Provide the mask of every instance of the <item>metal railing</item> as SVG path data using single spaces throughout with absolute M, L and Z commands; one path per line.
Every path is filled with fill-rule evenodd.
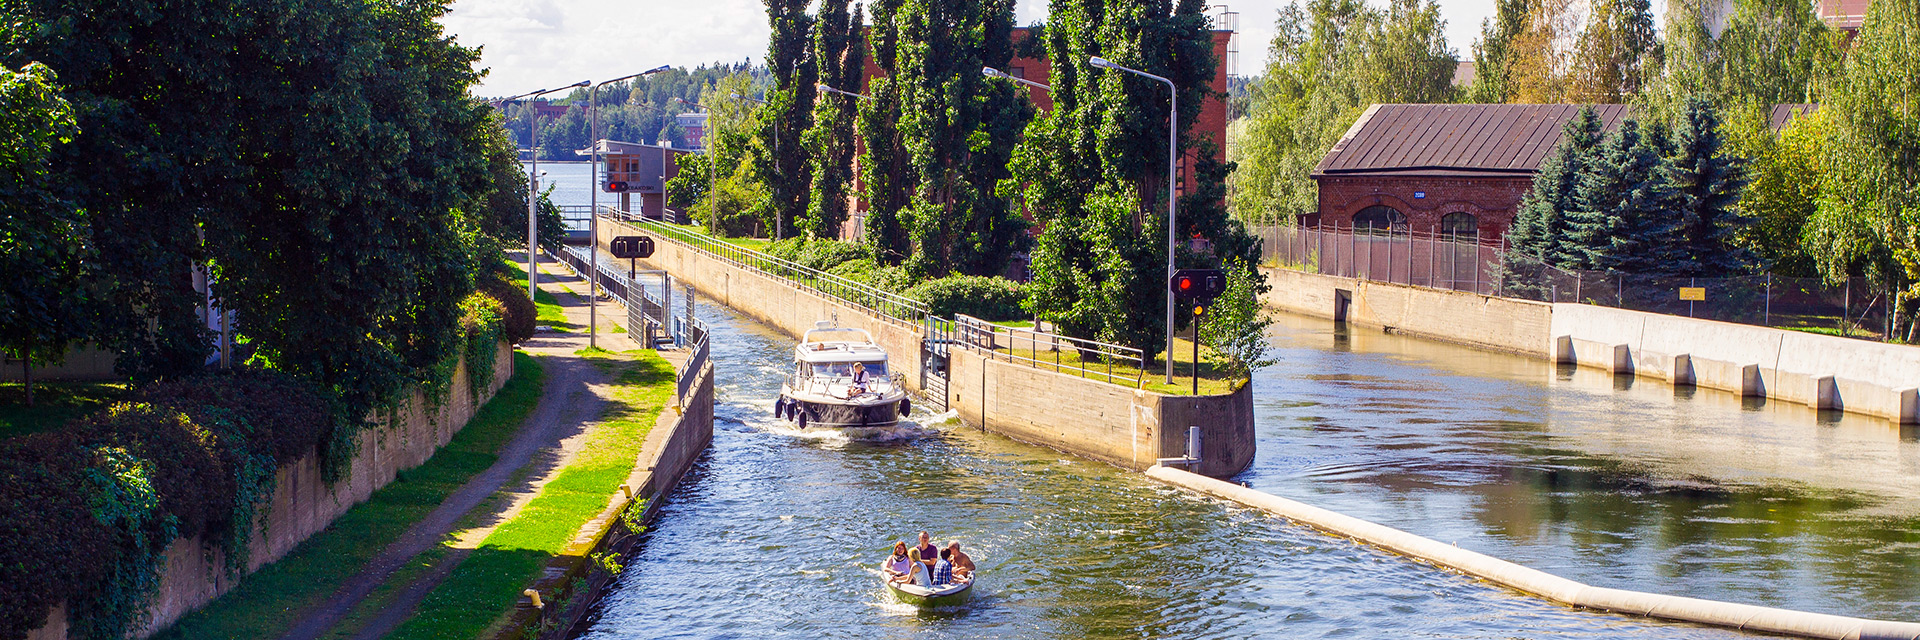
M 1335 276 L 1489 294 L 1498 291 L 1497 268 L 1504 241 L 1471 234 L 1449 234 L 1436 227 L 1425 231 L 1405 227 L 1377 228 L 1334 225 L 1259 225 L 1251 228 L 1262 240 L 1263 261 L 1269 265 Z
M 691 390 L 700 373 L 706 366 L 710 357 L 709 330 L 696 319 L 689 318 L 686 323 L 685 337 L 691 355 L 686 365 L 677 372 L 677 398 L 678 406 L 684 409 L 688 406 Z
M 1142 349 L 995 324 L 966 315 L 956 315 L 953 321 L 937 319 L 927 325 L 930 334 L 951 336 L 950 344 L 977 351 L 992 358 L 1062 373 L 1070 372 L 1082 378 L 1099 378 L 1113 384 L 1128 384 L 1136 388 L 1143 386 L 1146 367 Z
M 676 373 L 676 400 L 681 409 L 686 408 L 693 385 L 710 358 L 709 329 L 693 315 L 692 298 L 689 292 L 686 317 L 670 317 L 668 304 L 647 291 L 644 285 L 629 279 L 623 273 L 603 268 L 598 271 L 602 287 L 628 310 L 629 333 L 633 335 L 645 334 L 643 328 L 650 322 L 670 332 L 676 345 L 689 351 L 691 357 Z M 565 266 L 583 278 L 587 272 L 586 256 L 577 248 L 569 247 L 558 256 Z
M 735 245 L 690 229 L 614 210 L 611 215 L 623 222 L 654 233 L 658 240 L 671 241 L 688 249 L 740 267 L 753 269 L 789 285 L 892 320 L 908 324 L 918 324 L 929 315 L 928 307 L 922 302 L 860 282 L 808 267 L 762 252 Z

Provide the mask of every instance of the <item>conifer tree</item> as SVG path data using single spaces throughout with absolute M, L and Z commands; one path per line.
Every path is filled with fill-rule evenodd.
M 1677 153 L 1671 157 L 1671 181 L 1676 193 L 1685 245 L 1693 268 L 1683 275 L 1722 277 L 1741 274 L 1751 269 L 1756 262 L 1750 251 L 1734 242 L 1735 236 L 1753 223 L 1754 219 L 1741 213 L 1736 206 L 1747 181 L 1744 160 L 1727 156 L 1723 151 L 1724 141 L 1715 109 L 1703 99 L 1696 97 L 1688 100 L 1680 122 L 1673 132 L 1672 141 Z
M 1634 274 L 1671 275 L 1686 272 L 1691 267 L 1684 248 L 1682 226 L 1675 211 L 1678 199 L 1670 180 L 1671 167 L 1659 152 L 1652 137 L 1645 135 L 1636 121 L 1628 120 L 1599 146 L 1596 155 L 1580 174 L 1574 198 L 1576 208 L 1568 213 L 1570 254 L 1576 257 L 1575 268 Z
M 1564 268 L 1579 262 L 1566 245 L 1567 224 L 1563 214 L 1574 207 L 1574 197 L 1580 175 L 1591 162 L 1602 137 L 1601 123 L 1591 107 L 1583 107 L 1576 117 L 1566 123 L 1560 140 L 1543 163 L 1533 182 L 1533 187 L 1523 198 L 1508 236 L 1510 253 L 1523 255 L 1535 261 Z

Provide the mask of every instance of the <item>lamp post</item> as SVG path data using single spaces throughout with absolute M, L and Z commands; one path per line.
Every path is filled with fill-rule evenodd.
M 1169 87 L 1170 93 L 1168 168 L 1168 234 L 1167 279 L 1171 282 L 1175 269 L 1175 223 L 1177 212 L 1176 183 L 1177 177 L 1177 133 L 1178 129 L 1177 88 L 1170 79 L 1138 70 L 1117 65 L 1101 57 L 1090 57 L 1088 62 L 1093 67 L 1130 73 L 1164 83 Z M 1165 362 L 1165 384 L 1172 384 L 1173 368 L 1171 356 L 1174 315 L 1173 297 L 1169 291 L 1166 304 L 1165 340 L 1169 355 Z
M 711 109 L 699 103 L 676 97 L 672 99 L 700 110 L 707 116 L 703 130 L 702 141 L 703 150 L 708 159 L 709 171 L 709 183 L 708 188 L 709 194 L 708 233 L 717 235 L 717 223 L 716 219 L 717 211 L 716 189 L 717 185 L 717 163 L 712 140 L 712 130 L 713 126 Z
M 667 71 L 669 66 L 663 65 L 646 71 L 594 84 L 590 89 L 589 96 L 590 134 L 591 141 L 590 150 L 591 158 L 590 179 L 593 183 L 590 193 L 588 279 L 590 320 L 589 331 L 589 348 L 597 347 L 597 310 L 598 290 L 597 267 L 597 221 L 598 215 L 597 194 L 601 187 L 598 171 L 600 164 L 600 138 L 598 134 L 597 91 L 601 86 Z
M 537 223 L 538 201 L 538 177 L 537 164 L 539 147 L 538 142 L 538 119 L 536 111 L 530 104 L 528 109 L 530 129 L 530 151 L 531 163 L 529 171 L 528 228 L 528 247 L 527 262 L 529 299 L 534 299 L 537 288 L 537 244 L 538 238 Z M 590 81 L 582 81 L 571 85 L 525 94 L 512 99 L 532 98 L 564 90 L 590 86 Z
M 984 76 L 1009 80 L 1027 86 L 1051 92 L 1051 87 L 1047 85 L 1027 80 L 1023 78 L 1015 77 L 993 67 L 984 67 L 982 71 Z
M 773 237 L 774 241 L 781 240 L 784 233 L 784 221 L 778 210 L 775 210 L 776 232 Z M 768 104 L 765 100 L 754 98 L 737 93 L 732 93 L 731 96 L 736 99 L 753 102 L 762 105 Z M 779 129 L 776 125 L 773 129 L 774 147 L 773 151 L 776 158 L 776 166 L 779 153 Z
M 868 95 L 847 91 L 832 87 L 823 83 L 816 83 L 816 90 L 847 96 L 858 99 L 872 99 Z

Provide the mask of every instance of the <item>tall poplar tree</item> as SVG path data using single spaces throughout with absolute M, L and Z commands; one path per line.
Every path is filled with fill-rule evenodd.
M 811 152 L 802 138 L 810 126 L 817 92 L 818 62 L 812 54 L 814 18 L 807 13 L 808 0 L 766 0 L 771 31 L 767 61 L 774 85 L 766 94 L 765 103 L 760 110 L 759 151 L 766 156 L 760 166 L 769 194 L 772 214 L 775 218 L 770 229 L 782 238 L 799 235 L 798 222 L 808 214 L 811 187 Z
M 1670 158 L 1672 169 L 1669 176 L 1676 193 L 1685 246 L 1692 267 L 1680 275 L 1715 277 L 1743 275 L 1756 265 L 1753 254 L 1734 239 L 1755 221 L 1743 213 L 1737 207 L 1741 192 L 1748 183 L 1744 159 L 1729 156 L 1725 151 L 1719 118 L 1713 106 L 1702 98 L 1696 97 L 1687 101 L 1672 137 L 1677 153 Z
M 1031 124 L 1015 158 L 1015 172 L 1006 189 L 1021 191 L 1027 207 L 1045 227 L 1035 250 L 1029 309 L 1069 334 L 1123 343 L 1156 355 L 1164 348 L 1162 311 L 1166 298 L 1165 196 L 1167 97 L 1165 85 L 1125 73 L 1091 67 L 1089 57 L 1102 56 L 1117 64 L 1170 78 L 1179 92 L 1181 130 L 1192 127 L 1218 63 L 1213 57 L 1211 27 L 1201 1 L 1053 0 L 1045 48 L 1053 64 L 1054 110 Z M 1218 266 L 1222 259 L 1257 260 L 1257 243 L 1221 211 L 1185 211 L 1178 221 L 1182 238 L 1198 231 L 1214 242 L 1214 253 L 1195 253 L 1181 242 L 1175 262 L 1187 266 Z M 1184 136 L 1188 148 L 1200 141 Z
M 1627 120 L 1601 143 L 1593 160 L 1581 172 L 1574 197 L 1575 208 L 1568 213 L 1570 253 L 1576 256 L 1574 268 L 1632 274 L 1673 275 L 1685 273 L 1689 268 L 1681 220 L 1675 213 L 1679 199 L 1668 177 L 1670 166 L 1660 153 L 1656 141 L 1633 120 Z
M 858 124 L 863 146 L 860 156 L 860 170 L 866 208 L 864 236 L 866 243 L 873 247 L 877 260 L 888 265 L 901 265 L 912 253 L 906 218 L 915 185 L 911 170 L 910 156 L 902 141 L 900 125 L 904 117 L 904 81 L 890 75 L 869 79 L 869 99 L 860 102 Z M 898 15 L 905 0 L 875 0 L 870 6 L 873 24 L 868 30 L 868 46 L 873 62 L 883 70 L 899 67 L 903 37 Z
M 851 102 L 853 98 L 841 95 L 818 96 L 814 107 L 813 124 L 802 139 L 812 152 L 812 181 L 807 214 L 801 225 L 812 238 L 838 238 L 847 215 L 856 147 L 854 133 L 857 106 Z M 820 83 L 839 90 L 859 93 L 864 75 L 865 49 L 861 36 L 864 20 L 862 7 L 856 4 L 849 13 L 847 0 L 823 0 L 818 10 L 814 35 L 813 54 L 818 63 Z

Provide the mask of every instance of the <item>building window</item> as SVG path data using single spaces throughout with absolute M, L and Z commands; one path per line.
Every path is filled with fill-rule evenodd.
M 1441 218 L 1441 233 L 1453 236 L 1478 237 L 1477 217 L 1472 214 L 1461 212 L 1448 213 Z
M 1015 78 L 1025 79 L 1026 75 L 1025 68 L 1021 66 L 1012 66 L 1009 71 L 1009 75 Z
M 1407 228 L 1408 221 L 1405 215 L 1392 207 L 1381 205 L 1377 205 L 1363 208 L 1353 216 L 1353 225 L 1356 230 L 1365 233 L 1405 232 Z

